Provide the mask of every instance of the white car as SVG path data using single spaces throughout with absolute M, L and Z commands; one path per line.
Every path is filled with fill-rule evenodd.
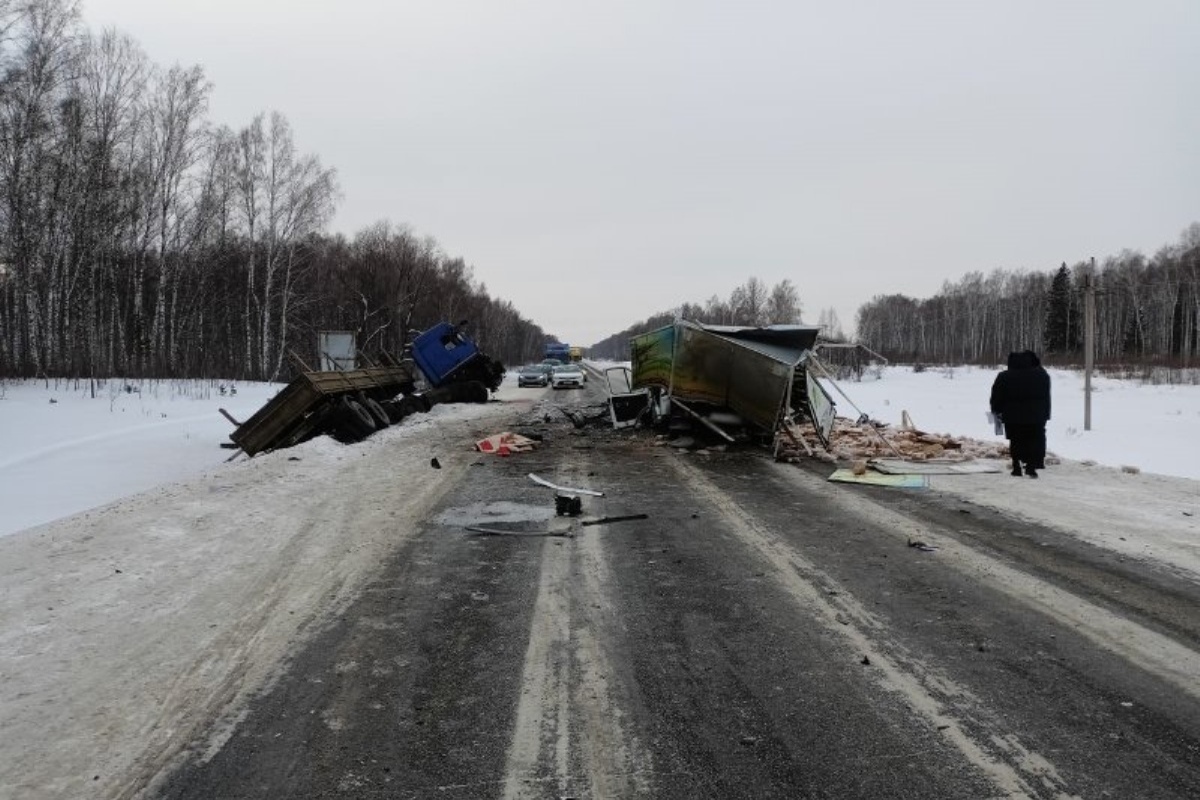
M 566 364 L 554 367 L 551 377 L 551 387 L 554 389 L 567 388 L 582 388 L 586 378 L 581 367 L 575 364 Z

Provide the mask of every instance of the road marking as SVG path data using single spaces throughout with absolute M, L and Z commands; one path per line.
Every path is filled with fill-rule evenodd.
M 791 469 L 786 474 L 791 480 L 807 483 L 812 490 L 821 491 L 849 513 L 868 519 L 888 535 L 900 540 L 915 537 L 930 538 L 931 533 L 938 538 L 939 558 L 1026 606 L 1044 614 L 1110 652 L 1173 685 L 1188 695 L 1200 700 L 1200 653 L 1168 637 L 1007 564 L 953 538 L 951 529 L 929 524 L 918 525 L 904 515 L 874 503 L 859 494 L 834 487 L 799 470 Z
M 649 778 L 654 772 L 652 756 L 626 726 L 608 643 L 620 630 L 608 600 L 613 583 L 602 535 L 585 533 L 571 539 L 544 542 L 515 724 L 507 753 L 503 797 L 507 800 L 522 800 L 546 797 L 548 786 L 556 786 L 558 796 L 617 797 L 646 797 L 652 790 Z
M 554 781 L 561 795 L 566 791 L 569 778 L 569 676 L 570 614 L 568 590 L 571 556 L 570 549 L 557 543 L 546 542 L 543 547 L 538 591 L 532 616 L 530 636 L 525 656 L 516 720 L 506 760 L 503 798 L 507 800 L 544 797 L 545 787 L 537 769 L 544 749 L 551 761 Z
M 845 588 L 756 520 L 750 510 L 738 504 L 697 468 L 678 458 L 666 459 L 676 469 L 687 484 L 719 511 L 729 528 L 773 566 L 775 578 L 793 599 L 830 633 L 843 639 L 854 652 L 866 655 L 872 666 L 871 674 L 884 689 L 900 694 L 914 711 L 995 784 L 999 796 L 1013 799 L 1042 797 L 1048 788 L 1058 800 L 1076 800 L 1049 761 L 1022 746 L 1016 766 L 1000 760 L 959 725 L 958 718 L 968 718 L 991 729 L 1000 727 L 989 710 L 969 690 L 906 651 L 900 644 L 889 640 L 886 651 L 875 639 L 888 626 L 854 599 Z M 993 734 L 1006 744 L 1006 751 L 1012 753 L 1020 744 L 1014 734 Z M 953 702 L 945 703 L 934 696 L 931 688 Z

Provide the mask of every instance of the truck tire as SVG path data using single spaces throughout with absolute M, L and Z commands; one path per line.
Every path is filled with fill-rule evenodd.
M 387 413 L 383 408 L 378 401 L 368 397 L 361 399 L 360 403 L 371 415 L 375 424 L 376 431 L 386 428 L 390 425 L 390 420 Z
M 339 407 L 334 418 L 334 428 L 335 438 L 344 443 L 351 443 L 359 441 L 365 438 L 375 431 L 376 426 L 370 413 L 360 404 L 351 398 L 343 396 L 339 402 Z

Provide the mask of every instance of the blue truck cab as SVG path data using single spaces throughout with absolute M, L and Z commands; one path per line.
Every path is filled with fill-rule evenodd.
M 466 380 L 479 380 L 494 391 L 498 387 L 504 368 L 480 352 L 475 342 L 457 326 L 444 321 L 420 333 L 412 342 L 411 353 L 413 360 L 431 386 L 439 387 L 451 381 Z

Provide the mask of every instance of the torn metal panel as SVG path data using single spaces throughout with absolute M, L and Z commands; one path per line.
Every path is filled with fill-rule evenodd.
M 609 391 L 609 411 L 614 429 L 633 427 L 650 408 L 651 397 L 648 389 L 632 390 L 631 371 L 625 367 L 611 367 L 605 370 L 605 376 Z
M 829 448 L 833 429 L 836 418 L 835 404 L 830 395 L 810 371 L 805 371 L 807 390 L 805 400 L 818 437 L 825 448 Z

